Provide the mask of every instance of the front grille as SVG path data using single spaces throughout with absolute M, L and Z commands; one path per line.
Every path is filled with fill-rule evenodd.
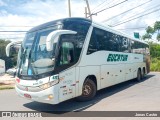
M 17 88 L 23 91 L 34 92 L 38 92 L 44 90 L 39 87 L 33 87 L 27 86 L 23 86 L 19 84 L 16 84 Z

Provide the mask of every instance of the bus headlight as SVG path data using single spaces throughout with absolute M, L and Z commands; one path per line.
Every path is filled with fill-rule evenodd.
M 39 86 L 41 89 L 46 89 L 58 83 L 59 81 L 60 80 L 56 80 L 49 82 Z

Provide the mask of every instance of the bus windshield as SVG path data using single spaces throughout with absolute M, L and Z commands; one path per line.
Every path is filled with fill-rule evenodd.
M 74 63 L 72 63 L 72 65 L 78 62 L 83 46 L 84 42 L 90 26 L 91 24 L 87 22 L 85 22 L 78 20 L 66 20 L 64 21 L 60 21 L 58 22 L 56 21 L 51 24 L 52 23 L 45 23 L 47 24 L 36 28 L 34 28 L 27 33 L 25 38 L 22 43 L 21 47 L 19 51 L 17 65 L 18 70 L 17 71 L 17 75 L 19 78 L 28 80 L 44 78 L 44 77 L 49 76 L 54 74 L 54 72 L 60 71 L 68 68 L 69 64 L 65 63 L 67 59 L 66 54 L 72 54 L 72 52 L 68 52 L 64 54 L 63 53 L 65 52 L 60 51 L 54 52 L 57 50 L 55 49 L 60 49 L 61 43 L 60 42 L 56 40 L 53 42 L 53 46 L 49 46 L 54 48 L 49 51 L 46 47 L 46 40 L 49 34 L 54 31 L 57 30 L 69 30 L 77 32 L 77 33 L 78 34 L 74 35 L 74 38 L 71 43 L 66 43 L 66 42 L 62 45 L 63 51 L 66 51 L 66 46 L 71 51 L 75 50 L 74 57 Z M 70 35 L 62 35 L 66 40 L 71 41 Z M 63 61 L 61 61 L 63 57 L 59 57 L 60 55 L 64 55 Z M 58 67 L 62 65 L 63 64 L 65 64 L 64 67 Z M 57 40 L 61 40 L 62 36 Z M 74 40 L 74 45 L 71 45 Z M 55 59 L 55 55 L 56 53 L 56 57 Z
M 58 27 L 51 28 L 45 29 L 31 33 L 28 33 L 25 38 L 22 44 L 21 48 L 19 52 L 18 59 L 18 66 L 19 68 L 18 73 L 21 75 L 38 75 L 44 73 L 50 72 L 53 71 L 54 68 L 55 54 L 56 43 L 53 44 L 53 50 L 51 51 L 47 51 L 46 48 L 46 39 L 49 33 L 53 31 L 58 29 Z

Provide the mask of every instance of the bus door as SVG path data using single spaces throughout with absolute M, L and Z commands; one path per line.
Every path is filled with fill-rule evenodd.
M 66 71 L 60 73 L 59 76 L 60 81 L 59 86 L 60 84 L 59 88 L 60 86 L 59 93 L 59 102 L 61 102 L 71 98 L 75 97 L 76 88 L 75 77 L 75 67 L 72 68 Z
M 68 41 L 62 41 L 60 46 L 58 58 L 59 65 L 58 69 L 61 69 L 59 75 L 60 82 L 59 85 L 60 89 L 59 90 L 59 102 L 61 102 L 71 98 L 75 97 L 76 90 L 75 86 L 76 88 L 76 81 L 75 83 L 76 75 L 76 69 L 73 65 L 75 64 L 75 46 L 74 42 Z

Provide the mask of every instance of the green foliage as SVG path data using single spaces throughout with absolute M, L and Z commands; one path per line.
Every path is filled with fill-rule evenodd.
M 160 21 L 156 21 L 154 25 L 154 31 L 159 31 L 160 29 Z
M 160 41 L 160 21 L 156 21 L 154 25 L 154 32 L 157 32 L 157 40 Z
M 150 70 L 153 71 L 159 71 L 160 73 L 160 59 L 156 58 L 152 58 L 151 61 L 151 65 Z
M 5 63 L 6 69 L 16 66 L 17 61 L 16 63 L 17 59 L 17 53 L 13 51 L 15 51 L 16 50 L 12 50 L 13 54 L 13 57 L 7 57 L 6 54 L 5 49 L 8 43 L 10 43 L 10 41 L 1 40 L 0 38 L 0 59 L 6 60 L 5 61 Z
M 144 40 L 147 39 L 151 39 L 152 37 L 153 36 L 147 33 L 146 34 L 142 36 L 143 41 Z
M 156 37 L 159 42 L 160 40 L 160 21 L 157 21 L 154 23 L 154 27 L 153 28 L 150 26 L 149 25 L 146 29 L 146 31 L 145 35 L 142 36 L 142 38 L 143 40 L 147 39 L 151 39 L 153 34 L 155 34 L 156 32 L 157 36 L 158 37 Z
M 146 28 L 146 32 L 142 37 L 143 40 L 147 39 L 151 39 L 152 37 L 153 32 L 154 34 L 154 28 L 153 28 L 149 26 Z
M 154 28 L 153 28 L 149 26 L 146 28 L 146 33 L 151 34 L 155 33 L 154 32 Z
M 159 71 L 160 73 L 160 45 L 158 44 L 156 44 L 150 43 L 150 47 L 151 61 L 151 69 L 150 67 L 151 71 Z
M 157 36 L 157 40 L 160 41 L 160 33 L 158 33 Z
M 160 45 L 158 44 L 156 44 L 150 43 L 150 53 L 152 58 L 156 58 L 160 57 Z

